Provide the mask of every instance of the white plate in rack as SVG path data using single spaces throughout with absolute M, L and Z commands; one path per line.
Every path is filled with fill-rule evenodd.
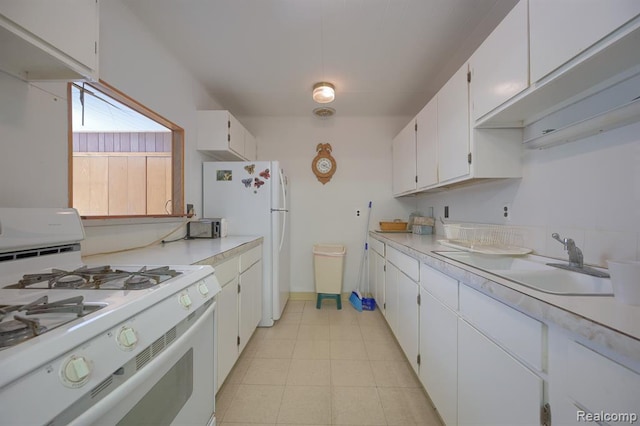
M 530 253 L 534 250 L 528 248 L 511 246 L 497 245 L 474 245 L 463 241 L 453 240 L 438 240 L 439 244 L 460 250 L 471 252 L 493 255 L 504 255 L 508 256 L 521 255 L 525 255 Z

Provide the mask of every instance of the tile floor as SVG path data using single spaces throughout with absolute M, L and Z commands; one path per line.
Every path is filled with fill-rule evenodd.
M 289 301 L 281 319 L 272 328 L 258 328 L 218 394 L 216 402 L 216 418 L 219 426 L 332 425 L 403 425 L 438 426 L 442 424 L 379 310 L 359 313 L 347 302 L 338 311 L 334 301 L 325 300 L 321 310 L 317 310 L 313 301 Z

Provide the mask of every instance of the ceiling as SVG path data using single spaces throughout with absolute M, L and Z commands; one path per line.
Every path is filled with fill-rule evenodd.
M 204 85 L 213 97 L 236 116 L 309 116 L 317 105 L 311 98 L 312 85 L 320 81 L 332 82 L 336 88 L 336 100 L 330 104 L 338 116 L 411 116 L 416 114 L 470 55 L 515 4 L 516 0 L 170 0 L 122 0 L 155 37 Z

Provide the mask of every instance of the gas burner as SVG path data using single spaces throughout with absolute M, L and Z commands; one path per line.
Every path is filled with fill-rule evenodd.
M 101 308 L 101 306 L 83 304 L 84 296 L 79 296 L 48 303 L 48 296 L 43 296 L 26 305 L 0 306 L 0 349 L 18 344 L 24 341 L 37 336 L 56 327 Z M 26 318 L 32 315 L 39 315 L 39 318 Z M 9 318 L 10 313 L 14 313 L 13 318 Z M 48 326 L 40 323 L 46 322 Z
M 73 271 L 69 271 L 53 268 L 50 273 L 27 274 L 17 283 L 4 287 L 14 289 L 75 289 L 86 290 L 95 289 L 118 290 L 141 290 L 155 286 L 162 282 L 181 274 L 181 272 L 171 269 L 167 266 L 158 267 L 149 269 L 145 266 L 136 271 L 129 271 L 118 269 L 114 270 L 109 266 L 90 267 L 84 266 Z
M 53 268 L 50 273 L 32 274 L 27 274 L 16 284 L 6 287 L 9 288 L 27 288 L 36 284 L 47 282 L 48 288 L 65 289 L 73 289 L 83 287 L 90 283 L 94 275 L 107 273 L 112 271 L 109 266 L 102 266 L 90 268 L 85 266 L 71 271 L 67 271 Z
M 149 288 L 154 286 L 165 280 L 169 277 L 174 277 L 182 273 L 171 269 L 167 266 L 147 270 L 146 265 L 137 271 L 126 271 L 117 269 L 113 272 L 98 275 L 94 276 L 93 282 L 96 288 L 101 288 L 112 282 L 123 282 L 122 288 L 126 290 L 139 290 Z
M 47 330 L 47 328 L 40 325 L 38 318 L 28 319 L 18 315 L 14 315 L 14 319 L 0 323 L 0 348 L 2 348 L 15 345 L 23 341 L 41 334 Z

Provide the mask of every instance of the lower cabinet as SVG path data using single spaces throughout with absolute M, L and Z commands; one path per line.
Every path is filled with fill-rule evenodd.
M 446 306 L 423 288 L 421 288 L 420 323 L 420 355 L 421 361 L 419 371 L 419 379 L 429 394 L 442 419 L 446 425 L 457 425 L 458 361 L 458 317 L 455 311 Z
M 458 319 L 458 425 L 541 425 L 540 416 L 543 394 L 543 380 L 521 364 L 491 340 L 462 319 Z
M 259 323 L 262 317 L 262 290 L 263 286 L 262 277 L 262 245 L 243 253 L 240 257 L 239 294 L 239 350 L 239 354 L 243 350 Z
M 213 264 L 216 276 L 222 288 L 216 299 L 216 354 L 217 376 L 216 391 L 220 389 L 255 330 L 262 316 L 262 244 L 236 256 L 217 264 Z
M 384 256 L 385 250 L 385 244 L 379 241 L 380 240 L 371 239 L 369 248 L 370 248 L 368 260 L 369 276 L 369 288 L 376 302 L 377 307 L 384 315 L 385 309 L 385 260 Z

